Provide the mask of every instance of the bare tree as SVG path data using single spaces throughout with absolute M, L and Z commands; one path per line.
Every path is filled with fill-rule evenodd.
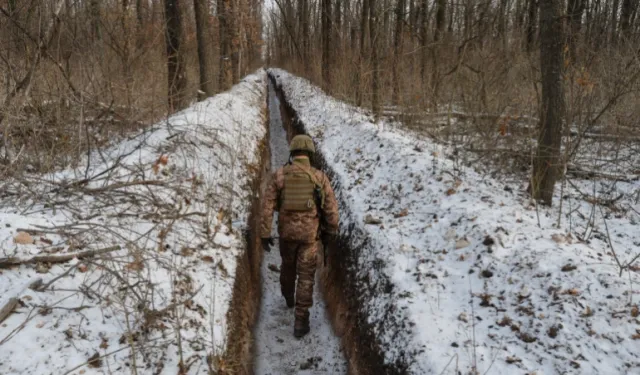
M 400 81 L 399 72 L 398 72 L 401 59 L 402 48 L 405 17 L 404 18 L 405 8 L 405 0 L 398 0 L 395 11 L 396 23 L 394 38 L 394 46 L 393 44 L 394 52 L 393 75 L 393 84 L 392 105 L 396 106 L 398 103 L 400 92 Z
M 582 26 L 582 20 L 585 7 L 586 3 L 586 0 L 568 0 L 568 7 L 567 11 L 569 23 L 569 28 L 568 32 L 569 36 L 569 49 L 571 60 L 575 62 L 577 57 L 576 51 L 576 47 L 581 30 Z
M 536 38 L 536 22 L 538 14 L 538 10 L 539 0 L 528 0 L 527 22 L 526 25 L 526 51 L 531 52 L 533 48 L 534 42 Z
M 564 40 L 564 24 L 561 0 L 540 0 L 540 55 L 542 78 L 542 111 L 538 144 L 537 150 L 533 165 L 533 171 L 531 189 L 534 199 L 540 199 L 545 205 L 551 205 L 556 181 L 559 176 L 559 166 L 563 124 L 565 116 L 565 106 L 563 77 L 564 59 L 563 52 Z
M 328 92 L 331 88 L 331 78 L 332 56 L 332 47 L 331 43 L 332 27 L 332 16 L 331 18 L 332 7 L 331 0 L 322 0 L 322 74 L 323 86 Z
M 380 72 L 379 49 L 380 40 L 378 32 L 378 6 L 375 0 L 369 0 L 369 9 L 370 13 L 369 22 L 369 35 L 371 39 L 372 81 L 372 108 L 375 118 L 379 118 L 381 112 L 380 103 Z
M 217 0 L 217 6 L 219 29 L 220 56 L 219 71 L 219 88 L 224 91 L 231 87 L 233 77 L 231 56 L 231 25 L 233 21 L 231 18 L 231 0 Z
M 180 0 L 164 0 L 165 15 L 166 23 L 165 38 L 167 58 L 168 84 L 168 104 L 171 111 L 179 110 L 185 107 L 187 103 L 185 90 L 187 84 L 185 70 L 185 65 L 181 53 L 180 48 L 182 33 L 182 23 L 180 9 Z
M 212 69 L 210 61 L 211 51 L 210 52 L 211 44 L 207 43 L 206 37 L 208 33 L 208 21 L 209 9 L 207 0 L 194 0 L 194 10 L 196 21 L 196 31 L 198 55 L 200 78 L 200 88 L 199 97 L 201 100 L 209 96 L 214 95 L 215 91 L 213 83 Z

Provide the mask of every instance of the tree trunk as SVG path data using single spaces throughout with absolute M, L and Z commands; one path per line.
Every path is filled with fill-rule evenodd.
M 140 26 L 141 28 L 144 24 L 144 17 L 143 0 L 136 0 L 136 16 L 139 28 Z
M 308 0 L 301 0 L 301 14 L 299 18 L 299 27 L 301 31 L 302 42 L 301 40 L 303 60 L 304 71 L 307 76 L 309 75 L 311 71 L 310 67 L 309 48 L 309 26 L 308 22 L 309 18 L 309 11 Z
M 618 16 L 619 4 L 619 0 L 614 0 L 612 4 L 611 23 L 611 34 L 610 40 L 611 38 L 611 44 L 615 45 L 617 43 L 618 29 L 617 31 L 618 25 Z
M 436 42 L 440 41 L 444 30 L 445 22 L 445 14 L 446 0 L 437 0 L 436 19 L 436 28 L 434 36 L 434 41 Z
M 620 28 L 621 34 L 625 39 L 629 39 L 630 33 L 630 29 L 631 23 L 630 23 L 633 12 L 634 0 L 623 0 L 621 12 L 621 19 Z
M 364 69 L 364 63 L 366 47 L 366 39 L 368 27 L 368 23 L 370 15 L 370 5 L 369 0 L 362 0 L 362 7 L 360 29 L 360 39 L 359 58 L 357 79 L 356 86 L 357 84 L 356 103 L 358 106 L 362 106 L 363 96 L 363 91 L 364 87 L 363 83 L 364 79 L 363 75 Z
M 538 10 L 538 2 L 543 0 L 529 0 L 527 15 L 526 38 L 526 52 L 531 52 L 532 51 L 536 36 L 536 22 Z
M 226 91 L 231 87 L 233 74 L 232 73 L 231 49 L 230 32 L 230 16 L 231 0 L 218 0 L 217 6 L 219 27 L 219 44 L 220 48 L 219 57 L 219 91 Z
M 168 79 L 168 100 L 169 110 L 172 112 L 182 109 L 186 106 L 186 81 L 185 68 L 180 50 L 181 37 L 182 33 L 182 23 L 180 11 L 180 0 L 164 0 L 165 16 L 166 22 L 165 33 L 165 37 L 167 57 Z
M 405 0 L 398 0 L 395 13 L 396 19 L 394 42 L 393 84 L 392 103 L 394 106 L 398 105 L 400 92 L 400 87 L 399 66 L 401 62 L 402 45 L 403 41 L 404 23 Z
M 209 32 L 208 24 L 209 12 L 208 0 L 194 0 L 194 10 L 196 22 L 196 29 L 197 47 L 200 78 L 200 91 L 198 95 L 199 99 L 202 100 L 215 94 L 215 91 L 213 83 L 212 68 L 210 61 L 210 57 L 212 54 L 210 50 L 212 44 L 207 42 L 207 36 Z
M 328 91 L 331 89 L 331 67 L 332 63 L 331 48 L 332 21 L 331 16 L 331 0 L 321 0 L 322 2 L 322 44 L 322 72 L 323 88 Z
M 568 0 L 568 7 L 567 12 L 569 23 L 569 31 L 568 29 L 569 36 L 568 40 L 570 57 L 572 62 L 577 61 L 577 57 L 576 50 L 581 30 L 582 24 L 582 19 L 585 7 L 585 0 Z
M 92 36 L 95 41 L 101 39 L 100 22 L 101 13 L 100 10 L 100 0 L 90 0 L 89 4 L 90 10 Z
M 534 198 L 540 200 L 546 205 L 551 205 L 553 196 L 555 183 L 558 177 L 560 158 L 562 129 L 565 115 L 565 105 L 563 79 L 564 61 L 563 57 L 564 33 L 564 24 L 561 0 L 540 0 L 540 55 L 542 79 L 542 108 L 539 140 L 535 160 L 534 158 L 531 191 Z
M 375 119 L 379 119 L 380 113 L 380 102 L 379 91 L 380 87 L 379 74 L 380 76 L 379 67 L 379 51 L 380 41 L 379 34 L 377 30 L 378 26 L 378 10 L 375 0 L 369 0 L 370 13 L 369 24 L 369 33 L 371 41 L 372 58 L 372 109 Z
M 420 56 L 421 60 L 420 69 L 421 81 L 424 93 L 426 93 L 427 84 L 426 79 L 426 67 L 428 59 L 428 47 L 427 49 L 428 41 L 428 10 L 429 0 L 422 0 L 421 11 L 421 30 L 420 28 L 421 50 Z
M 503 51 L 507 52 L 508 46 L 508 5 L 509 0 L 500 0 L 499 19 L 499 25 L 498 25 L 500 37 L 502 42 Z

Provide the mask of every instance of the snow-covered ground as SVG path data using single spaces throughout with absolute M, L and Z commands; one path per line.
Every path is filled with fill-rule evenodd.
M 0 267 L 0 308 L 17 297 L 18 306 L 0 326 L 0 374 L 206 374 L 217 370 L 226 348 L 228 331 L 227 320 L 234 284 L 237 259 L 245 250 L 244 234 L 253 197 L 252 182 L 260 168 L 261 147 L 266 137 L 266 73 L 260 70 L 226 92 L 196 104 L 135 136 L 106 150 L 93 152 L 82 168 L 3 182 L 0 198 Z M 53 264 L 50 259 L 21 265 L 7 265 L 42 255 L 57 257 L 97 249 L 108 249 L 99 255 Z
M 340 339 L 334 335 L 319 288 L 319 280 L 316 281 L 314 300 L 310 318 L 311 332 L 301 340 L 293 338 L 293 328 L 294 318 L 293 309 L 288 309 L 280 291 L 279 272 L 281 262 L 277 242 L 270 252 L 265 254 L 262 266 L 262 300 L 260 316 L 255 332 L 255 375 L 322 374 L 346 374 L 346 362 L 340 349 Z M 271 163 L 274 170 L 286 163 L 289 155 L 287 137 L 282 124 L 279 101 L 270 85 L 269 95 Z M 274 222 L 274 237 L 277 237 L 277 226 Z
M 395 365 L 404 374 L 453 374 L 475 372 L 482 374 L 640 374 L 640 313 L 637 306 L 640 264 L 635 257 L 640 253 L 640 224 L 639 181 L 619 183 L 576 181 L 575 186 L 567 185 L 561 199 L 559 190 L 553 208 L 537 207 L 523 192 L 526 182 L 510 185 L 484 176 L 447 158 L 448 148 L 426 140 L 420 140 L 385 123 L 375 124 L 365 113 L 329 97 L 307 81 L 280 70 L 270 70 L 309 134 L 314 137 L 336 184 L 341 205 L 341 233 L 350 235 L 350 247 L 358 250 L 348 271 L 357 276 L 356 295 L 374 330 L 386 363 Z M 595 206 L 575 189 L 585 188 L 598 198 L 607 186 L 608 196 L 622 194 L 622 200 L 609 207 Z M 621 273 L 615 258 L 626 268 Z

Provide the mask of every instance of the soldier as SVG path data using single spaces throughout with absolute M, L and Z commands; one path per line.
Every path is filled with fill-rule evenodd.
M 312 167 L 310 161 L 315 151 L 312 139 L 306 135 L 298 135 L 293 138 L 290 144 L 290 158 L 288 163 L 273 174 L 266 191 L 263 208 L 261 230 L 262 246 L 265 251 L 270 251 L 270 246 L 274 244 L 271 234 L 273 211 L 279 211 L 278 230 L 282 262 L 280 280 L 282 294 L 289 308 L 295 307 L 294 337 L 301 338 L 309 332 L 309 309 L 313 303 L 313 291 L 320 237 L 325 247 L 332 246 L 338 229 L 338 207 L 329 179 L 323 172 Z

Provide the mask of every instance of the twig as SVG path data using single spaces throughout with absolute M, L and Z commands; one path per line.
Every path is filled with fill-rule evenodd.
M 37 256 L 26 259 L 22 259 L 14 257 L 4 258 L 0 258 L 0 269 L 8 266 L 28 264 L 41 263 L 62 263 L 67 262 L 75 258 L 82 259 L 114 251 L 121 250 L 119 245 L 114 246 L 102 249 L 92 250 L 61 255 L 49 255 Z
M 104 187 L 96 188 L 86 188 L 82 191 L 93 194 L 100 193 L 111 190 L 115 190 L 127 187 L 140 185 L 147 186 L 162 186 L 166 184 L 166 181 L 148 180 L 143 181 L 137 181 L 121 183 L 115 183 Z
M 73 266 L 68 268 L 65 272 L 52 279 L 52 280 L 47 283 L 43 285 L 42 284 L 31 287 L 31 289 L 35 290 L 36 291 L 41 292 L 45 290 L 49 287 L 56 281 L 68 275 L 72 270 L 76 269 L 77 268 Z

